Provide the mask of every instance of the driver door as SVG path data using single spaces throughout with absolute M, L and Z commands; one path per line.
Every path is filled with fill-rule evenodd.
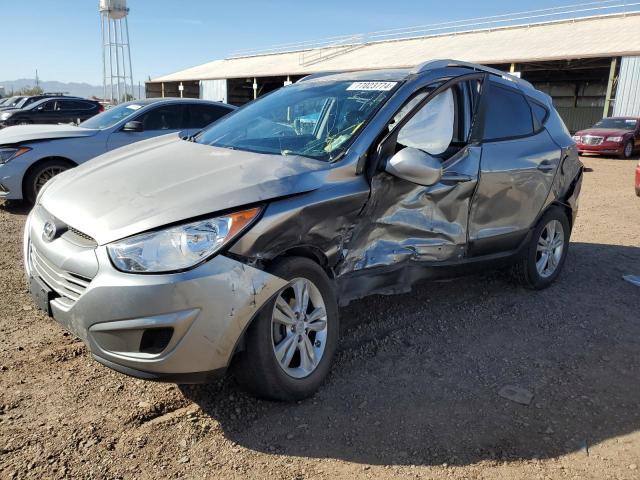
M 134 118 L 128 118 L 126 122 L 133 121 L 137 121 L 142 123 L 142 131 L 125 131 L 121 128 L 113 132 L 109 137 L 107 141 L 107 149 L 112 150 L 126 145 L 158 136 L 172 133 L 179 132 L 184 128 L 184 107 L 181 103 L 172 105 L 161 105 L 151 109 Z
M 478 181 L 481 153 L 481 147 L 473 140 L 476 111 L 482 94 L 483 74 L 469 74 L 447 82 L 437 88 L 418 91 L 399 111 L 389 126 L 390 131 L 378 148 L 377 165 L 371 179 L 371 196 L 354 232 L 343 267 L 343 272 L 355 272 L 378 267 L 385 269 L 420 264 L 453 262 L 465 257 L 470 203 Z M 436 159 L 441 168 L 440 179 L 427 187 L 385 172 L 385 165 L 393 155 L 405 148 L 419 149 Z

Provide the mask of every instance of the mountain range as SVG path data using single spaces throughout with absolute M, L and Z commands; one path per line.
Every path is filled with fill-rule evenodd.
M 103 87 L 84 83 L 71 82 L 47 81 L 39 80 L 39 86 L 46 92 L 59 92 L 71 95 L 89 98 L 94 96 L 98 97 L 102 97 L 103 93 Z M 36 85 L 35 79 L 20 79 L 14 80 L 0 81 L 0 87 L 4 87 L 5 95 L 10 95 L 12 91 L 19 90 L 26 87 L 32 87 Z

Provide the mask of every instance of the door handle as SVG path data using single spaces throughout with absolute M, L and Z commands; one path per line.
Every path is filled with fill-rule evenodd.
M 474 178 L 472 176 L 455 172 L 444 173 L 440 180 L 443 182 L 452 182 L 459 183 L 472 181 Z
M 549 161 L 545 160 L 538 165 L 537 169 L 543 172 L 549 172 L 555 169 L 556 165 Z

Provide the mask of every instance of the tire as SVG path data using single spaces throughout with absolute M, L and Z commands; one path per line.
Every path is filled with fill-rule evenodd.
M 339 321 L 337 301 L 332 282 L 318 264 L 306 258 L 298 257 L 286 257 L 272 265 L 268 272 L 292 282 L 284 288 L 261 309 L 246 332 L 245 350 L 237 354 L 232 366 L 233 372 L 241 387 L 256 396 L 272 400 L 293 401 L 311 396 L 320 386 L 328 374 L 331 362 L 337 347 L 339 336 Z M 296 293 L 293 289 L 308 282 L 309 302 L 308 314 L 317 310 L 321 298 L 327 315 L 304 325 L 314 325 L 307 334 L 301 327 L 300 320 L 294 320 L 298 324 L 291 326 L 282 324 L 274 318 L 285 316 L 288 322 L 291 317 L 283 314 L 286 309 L 292 315 L 296 309 Z M 312 349 L 314 358 L 319 359 L 312 370 L 305 371 L 302 356 L 308 347 Z M 323 324 L 321 319 L 325 319 L 325 331 L 314 331 Z M 276 356 L 277 346 L 281 352 L 282 364 Z M 313 365 L 309 359 L 311 355 L 305 357 L 307 366 Z M 292 348 L 294 353 L 290 354 Z
M 14 125 L 29 125 L 33 122 L 31 122 L 27 120 L 20 120 Z
M 624 144 L 622 155 L 621 153 L 620 158 L 625 159 L 629 159 L 632 157 L 634 148 L 634 144 L 633 140 L 629 140 Z
M 23 181 L 23 194 L 26 201 L 30 204 L 34 204 L 39 191 L 46 182 L 58 174 L 73 167 L 71 163 L 63 160 L 53 159 L 51 160 L 47 160 L 38 164 L 28 172 Z
M 555 281 L 561 271 L 567 256 L 570 236 L 570 225 L 564 210 L 559 207 L 553 206 L 541 218 L 534 229 L 529 243 L 525 248 L 520 257 L 515 263 L 512 270 L 513 275 L 518 282 L 527 288 L 539 290 L 547 287 Z M 545 241 L 550 232 L 558 231 L 558 224 L 562 230 L 555 238 L 562 239 L 561 249 L 553 248 Z M 545 263 L 544 256 L 546 252 L 546 264 L 548 268 L 544 268 Z M 548 229 L 553 225 L 553 230 Z

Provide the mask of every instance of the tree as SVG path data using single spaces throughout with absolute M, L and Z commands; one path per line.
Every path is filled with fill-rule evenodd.
M 41 87 L 37 86 L 35 87 L 24 87 L 21 89 L 13 92 L 13 95 L 18 96 L 31 96 L 40 95 L 44 93 L 43 89 Z

